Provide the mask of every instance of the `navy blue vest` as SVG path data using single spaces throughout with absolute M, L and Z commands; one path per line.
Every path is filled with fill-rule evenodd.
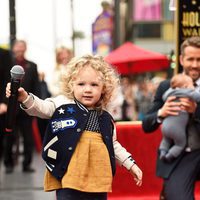
M 89 114 L 87 109 L 78 103 L 76 104 L 66 104 L 61 106 L 56 109 L 52 117 L 49 122 L 45 135 L 43 142 L 43 148 L 42 157 L 46 163 L 47 169 L 51 172 L 53 176 L 59 180 L 61 180 L 65 173 L 77 144 L 85 128 L 88 118 Z M 102 136 L 104 142 L 107 148 L 109 153 L 113 177 L 116 170 L 115 158 L 113 144 L 113 119 L 109 113 L 105 111 L 103 111 L 99 118 L 100 129 Z

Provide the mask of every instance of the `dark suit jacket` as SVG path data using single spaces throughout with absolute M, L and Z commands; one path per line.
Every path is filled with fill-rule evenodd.
M 5 94 L 5 89 L 7 84 L 10 80 L 10 70 L 12 66 L 12 60 L 10 52 L 7 50 L 0 48 L 0 103 L 6 103 L 7 101 Z
M 164 101 L 162 100 L 162 96 L 166 90 L 170 87 L 170 80 L 166 80 L 162 82 L 161 83 L 156 92 L 153 105 L 144 118 L 142 122 L 142 127 L 145 133 L 150 133 L 156 130 L 160 125 L 157 121 L 157 113 L 160 108 L 164 105 Z M 159 159 L 157 159 L 157 175 L 162 177 L 165 178 L 169 177 L 169 176 L 173 170 L 182 158 L 184 155 L 184 151 L 180 156 L 171 163 L 167 163 L 162 161 Z M 200 104 L 198 104 L 197 109 L 192 119 L 192 122 L 199 131 L 200 129 L 200 122 L 199 124 L 200 118 Z

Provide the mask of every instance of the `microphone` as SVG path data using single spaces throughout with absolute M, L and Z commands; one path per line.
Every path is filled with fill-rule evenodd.
M 25 73 L 23 67 L 22 67 L 19 65 L 14 65 L 10 71 L 11 77 L 11 94 L 8 101 L 8 104 L 6 116 L 6 124 L 5 131 L 8 132 L 12 132 L 15 122 L 17 106 L 18 102 L 17 103 L 18 95 L 18 90 L 20 86 L 21 82 L 22 79 Z

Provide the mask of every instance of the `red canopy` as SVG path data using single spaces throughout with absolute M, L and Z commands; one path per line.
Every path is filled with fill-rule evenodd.
M 169 61 L 166 55 L 165 55 L 158 53 L 149 51 L 141 48 L 137 46 L 130 42 L 127 42 L 122 45 L 116 49 L 112 51 L 109 55 L 105 57 L 105 60 L 109 63 L 113 65 L 117 68 L 118 72 L 124 75 L 129 74 L 141 73 L 145 72 L 154 71 L 159 71 L 165 69 L 169 67 Z

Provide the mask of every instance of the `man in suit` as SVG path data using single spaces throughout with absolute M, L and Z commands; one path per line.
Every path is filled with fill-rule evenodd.
M 34 147 L 34 143 L 32 125 L 32 117 L 27 115 L 23 110 L 18 107 L 17 112 L 16 119 L 16 123 L 14 133 L 5 139 L 6 144 L 5 147 L 4 162 L 6 169 L 6 173 L 12 173 L 14 168 L 14 164 L 15 164 L 13 156 L 13 145 L 18 141 L 19 133 L 22 135 L 23 141 L 23 157 L 24 157 L 22 165 L 22 171 L 25 172 L 30 173 L 35 171 L 31 166 L 32 159 Z M 40 90 L 38 73 L 36 64 L 30 61 L 25 58 L 25 54 L 27 49 L 27 45 L 25 41 L 23 40 L 16 40 L 13 45 L 12 49 L 13 57 L 13 62 L 15 65 L 19 65 L 23 67 L 25 72 L 25 74 L 22 80 L 21 85 L 23 87 L 28 91 L 35 94 L 40 95 Z
M 172 162 L 168 162 L 160 160 L 158 154 L 157 165 L 157 175 L 163 178 L 164 182 L 163 192 L 164 196 L 167 200 L 194 200 L 194 193 L 195 183 L 200 176 L 200 104 L 198 105 L 193 101 L 186 98 L 182 98 L 180 102 L 174 101 L 176 97 L 169 97 L 166 102 L 163 102 L 162 97 L 163 93 L 170 87 L 170 80 L 167 80 L 160 83 L 155 95 L 153 106 L 145 116 L 142 122 L 143 129 L 146 133 L 150 133 L 156 130 L 161 124 L 164 118 L 170 115 L 178 115 L 180 110 L 185 110 L 189 112 L 191 116 L 191 119 L 187 127 L 187 144 L 184 152 L 173 161 Z M 183 68 L 183 72 L 192 78 L 194 83 L 196 86 L 196 90 L 200 92 L 200 37 L 192 37 L 187 39 L 182 43 L 181 48 L 181 54 L 179 58 L 181 64 Z
M 11 54 L 9 51 L 2 48 L 0 48 L 0 160 L 3 154 L 3 142 L 5 126 L 5 116 L 7 109 L 7 100 L 5 95 L 5 91 L 6 85 L 10 80 L 10 70 L 12 66 L 12 63 Z

